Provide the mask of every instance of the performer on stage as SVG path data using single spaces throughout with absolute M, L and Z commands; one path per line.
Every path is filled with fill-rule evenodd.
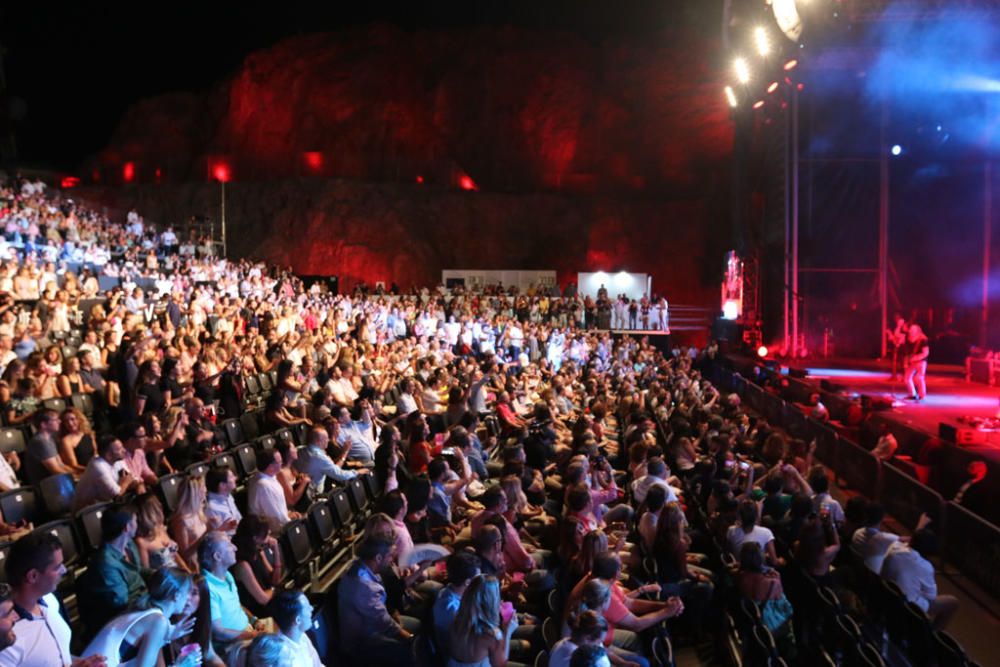
M 895 325 L 894 329 L 886 329 L 885 334 L 892 357 L 892 372 L 891 381 L 896 381 L 898 376 L 900 353 L 901 348 L 906 343 L 907 328 L 905 320 L 898 312 L 894 317 Z
M 919 325 L 914 324 L 909 327 L 906 342 L 903 348 L 906 360 L 905 378 L 910 394 L 906 400 L 922 401 L 926 396 L 926 379 L 927 361 L 929 354 L 929 342 Z

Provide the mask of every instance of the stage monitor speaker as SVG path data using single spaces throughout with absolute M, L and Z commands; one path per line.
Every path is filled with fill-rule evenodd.
M 971 428 L 963 426 L 957 426 L 943 422 L 939 422 L 939 438 L 946 441 L 962 446 L 970 446 L 983 445 L 987 444 L 987 433 L 977 428 Z
M 862 407 L 867 412 L 891 410 L 893 405 L 893 400 L 890 396 L 878 395 L 874 396 L 865 394 L 862 397 Z

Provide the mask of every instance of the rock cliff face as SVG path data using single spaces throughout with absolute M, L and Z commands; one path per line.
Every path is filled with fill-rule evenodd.
M 718 83 L 708 72 L 709 45 L 664 39 L 662 45 L 594 44 L 574 36 L 505 29 L 415 33 L 379 25 L 341 33 L 296 37 L 249 56 L 234 76 L 201 95 L 177 93 L 144 101 L 127 112 L 107 149 L 87 167 L 101 182 L 90 194 L 119 208 L 138 203 L 150 218 L 181 220 L 192 214 L 217 214 L 218 189 L 206 184 L 218 164 L 225 165 L 231 177 L 227 207 L 233 251 L 292 265 L 303 273 L 336 273 L 346 280 L 397 280 L 401 285 L 439 280 L 441 268 L 555 268 L 564 272 L 625 269 L 652 272 L 657 286 L 676 281 L 692 299 L 714 294 L 715 271 L 702 268 L 721 264 L 721 234 L 728 209 L 728 161 L 733 135 Z M 131 161 L 134 182 L 120 189 L 123 167 Z

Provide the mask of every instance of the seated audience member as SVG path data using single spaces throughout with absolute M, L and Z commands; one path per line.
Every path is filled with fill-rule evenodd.
M 569 667 L 607 667 L 610 665 L 608 652 L 603 646 L 587 644 L 578 647 L 573 653 L 569 662 Z
M 756 525 L 758 517 L 756 504 L 753 500 L 745 499 L 739 503 L 739 523 L 731 525 L 726 534 L 726 542 L 728 551 L 735 556 L 739 555 L 743 542 L 752 541 L 760 545 L 765 554 L 769 564 L 776 565 L 780 563 L 776 553 L 774 542 L 774 535 L 770 529 Z
M 840 542 L 839 533 L 832 521 L 832 515 L 825 510 L 818 515 L 809 518 L 802 527 L 798 540 L 794 546 L 795 559 L 803 569 L 815 579 L 822 582 L 830 573 L 832 564 L 840 549 Z
M 502 667 L 508 663 L 511 637 L 517 626 L 517 616 L 509 604 L 505 613 L 501 613 L 500 583 L 496 577 L 480 574 L 472 579 L 462 596 L 462 600 L 451 628 L 447 666 L 452 667 L 483 667 L 487 665 Z
M 253 639 L 249 644 L 242 659 L 246 667 L 272 667 L 290 665 L 294 665 L 296 657 L 295 648 L 286 638 L 278 634 L 262 634 Z
M 433 459 L 427 466 L 428 477 L 431 483 L 431 493 L 427 506 L 429 523 L 432 529 L 440 532 L 454 530 L 452 513 L 453 499 L 462 492 L 469 482 L 468 469 L 463 457 L 456 452 L 460 459 L 465 475 L 454 480 L 446 460 L 439 458 Z
M 367 400 L 359 399 L 353 409 L 342 407 L 336 412 L 340 426 L 340 443 L 349 446 L 348 459 L 353 462 L 366 466 L 373 466 L 376 446 L 371 410 Z
M 909 543 L 898 542 L 892 545 L 884 561 L 881 573 L 883 577 L 897 585 L 908 600 L 918 606 L 928 615 L 935 629 L 943 630 L 958 610 L 958 600 L 954 596 L 938 594 L 934 573 L 934 568 L 929 559 L 937 553 L 938 547 L 937 537 L 929 529 L 925 528 L 914 533 L 911 537 Z
M 808 477 L 808 482 L 813 492 L 813 511 L 818 514 L 824 507 L 828 509 L 833 523 L 838 526 L 844 522 L 845 518 L 843 510 L 839 502 L 832 497 L 829 492 L 829 478 L 827 477 L 826 470 L 821 466 L 815 466 Z
M 232 540 L 236 550 L 236 561 L 230 570 L 237 584 L 242 604 L 252 613 L 259 617 L 267 616 L 267 607 L 284 575 L 284 568 L 281 550 L 275 538 L 271 536 L 266 522 L 255 515 L 248 515 L 242 519 Z
M 74 475 L 82 475 L 88 462 L 97 455 L 97 449 L 93 431 L 88 420 L 82 412 L 75 408 L 64 409 L 60 419 L 59 455 L 63 463 L 72 470 Z
M 97 630 L 113 617 L 121 612 L 134 600 L 148 592 L 142 573 L 139 552 L 134 540 L 137 528 L 136 512 L 129 506 L 108 507 L 101 516 L 102 545 L 91 557 L 87 570 L 78 583 L 78 590 L 82 617 L 90 628 Z
M 857 529 L 852 537 L 851 548 L 853 553 L 863 560 L 866 567 L 876 574 L 881 573 L 884 560 L 891 547 L 896 543 L 908 539 L 880 529 L 881 524 L 885 516 L 885 510 L 881 504 L 873 502 L 867 504 L 865 525 Z M 917 531 L 924 529 L 930 520 L 926 514 L 922 514 L 918 522 Z
M 737 587 L 741 595 L 756 603 L 762 603 L 768 600 L 779 599 L 783 593 L 782 583 L 779 573 L 765 564 L 764 559 L 764 553 L 757 542 L 745 542 L 741 548 L 739 559 L 739 571 L 737 575 Z
M 14 644 L 16 637 L 13 631 L 13 627 L 19 618 L 17 613 L 14 609 L 15 604 L 13 600 L 9 599 L 0 603 L 0 652 Z
M 209 530 L 224 532 L 231 537 L 235 534 L 238 525 L 243 517 L 232 495 L 236 488 L 238 483 L 236 475 L 228 466 L 210 468 L 205 477 L 207 494 L 204 512 Z
M 171 641 L 190 633 L 195 623 L 193 599 L 191 594 L 193 581 L 190 575 L 178 569 L 164 568 L 154 572 L 149 579 L 149 592 L 138 599 L 130 610 L 110 621 L 91 641 L 84 653 L 90 655 L 96 654 L 110 657 L 109 664 L 133 667 L 154 667 L 160 663 L 161 652 Z M 202 663 L 201 647 L 195 644 L 195 648 L 173 663 L 171 667 L 199 667 Z M 181 617 L 177 624 L 172 624 L 171 619 L 176 616 Z
M 300 509 L 308 504 L 308 498 L 306 494 L 309 489 L 311 482 L 308 476 L 296 469 L 298 450 L 294 444 L 280 439 L 276 446 L 276 450 L 281 456 L 282 464 L 275 477 L 283 491 L 287 507 L 291 509 Z
M 35 532 L 20 538 L 11 548 L 6 560 L 6 576 L 11 589 L 11 598 L 18 618 L 13 627 L 14 641 L 0 652 L 0 666 L 43 666 L 104 667 L 105 660 L 103 655 L 91 655 L 82 659 L 75 658 L 71 653 L 72 630 L 60 612 L 60 604 L 54 593 L 65 572 L 61 543 L 58 538 L 46 532 Z
M 123 459 L 124 466 L 130 473 L 133 478 L 139 479 L 146 485 L 152 487 L 157 483 L 158 477 L 149 466 L 147 459 L 147 435 L 145 426 L 134 422 L 123 425 L 118 431 L 119 438 L 124 446 L 126 453 Z
M 59 415 L 55 410 L 41 409 L 34 413 L 35 435 L 31 437 L 23 454 L 24 472 L 26 481 L 32 485 L 36 485 L 43 479 L 51 475 L 66 474 L 74 474 L 74 470 L 66 465 L 59 456 L 56 440 L 59 433 L 61 422 Z
M 323 664 L 312 642 L 305 632 L 313 626 L 313 607 L 302 591 L 281 591 L 272 599 L 270 607 L 275 623 L 279 630 L 279 635 L 292 645 L 293 658 L 291 662 L 285 663 L 290 667 L 323 667 Z
M 139 551 L 140 561 L 142 569 L 155 570 L 166 567 L 185 569 L 186 565 L 177 558 L 178 545 L 170 536 L 165 525 L 163 508 L 158 498 L 151 492 L 137 498 L 137 529 L 135 541 Z
M 186 477 L 180 484 L 176 509 L 170 519 L 170 531 L 178 546 L 178 557 L 182 560 L 189 571 L 197 572 L 199 560 L 198 555 L 199 540 L 207 533 L 207 521 L 204 511 L 206 492 L 204 477 Z
M 115 467 L 126 456 L 124 447 L 119 439 L 111 435 L 104 435 L 98 439 L 98 456 L 90 460 L 75 490 L 74 505 L 77 511 L 95 503 L 112 501 L 131 492 L 142 492 L 142 481 L 132 476 L 126 468 Z
M 644 554 L 652 555 L 657 532 L 658 520 L 662 509 L 666 503 L 666 490 L 660 486 L 653 486 L 647 493 L 643 504 L 644 510 L 639 520 L 638 529 L 640 543 Z
M 260 471 L 250 482 L 248 496 L 248 512 L 264 519 L 273 533 L 277 535 L 290 519 L 299 517 L 298 513 L 289 511 L 284 490 L 277 478 L 281 471 L 282 465 L 282 455 L 277 449 L 265 456 L 261 463 L 262 467 Z
M 642 503 L 649 489 L 657 485 L 666 491 L 666 502 L 677 502 L 678 499 L 674 488 L 668 484 L 669 470 L 662 458 L 655 457 L 648 460 L 646 466 L 647 474 L 634 482 L 632 486 L 634 499 L 638 503 Z
M 898 447 L 898 443 L 895 437 L 889 429 L 889 422 L 882 422 L 879 428 L 880 434 L 877 442 L 871 453 L 876 457 L 883 461 L 889 461 L 894 457 Z
M 481 573 L 476 555 L 464 551 L 460 551 L 450 555 L 446 561 L 447 585 L 439 591 L 434 603 L 432 612 L 434 636 L 438 653 L 444 656 L 449 656 L 450 633 L 460 606 L 463 594 L 472 580 Z
M 374 664 L 398 665 L 405 666 L 414 664 L 411 642 L 419 627 L 419 621 L 402 615 L 397 623 L 385 606 L 386 594 L 379 572 L 391 563 L 394 539 L 391 535 L 373 534 L 365 537 L 357 547 L 356 557 L 340 581 L 337 598 L 341 642 L 344 650 L 353 655 L 363 655 Z
M 552 647 L 549 658 L 549 667 L 570 667 L 572 658 L 575 652 L 579 647 L 588 646 L 600 647 L 603 651 L 603 641 L 608 629 L 607 623 L 599 613 L 592 610 L 588 610 L 570 619 L 570 636 L 562 638 Z M 595 663 L 603 667 L 610 667 L 611 663 L 605 653 L 604 659 Z
M 232 650 L 239 648 L 241 643 L 251 640 L 259 634 L 241 605 L 235 580 L 229 570 L 236 562 L 236 551 L 226 534 L 218 532 L 207 532 L 201 540 L 198 549 L 198 558 L 209 594 L 211 614 L 211 632 L 215 652 L 225 660 Z
M 335 462 L 327 453 L 327 449 L 330 443 L 330 437 L 324 427 L 314 426 L 309 430 L 308 444 L 298 455 L 295 465 L 296 469 L 306 475 L 311 480 L 311 490 L 314 497 L 323 494 L 326 490 L 326 483 L 328 478 L 337 484 L 342 484 L 357 476 L 358 472 L 351 470 L 346 470 L 342 467 L 348 451 L 345 447 L 341 452 L 342 459 Z M 366 468 L 361 472 L 369 472 Z

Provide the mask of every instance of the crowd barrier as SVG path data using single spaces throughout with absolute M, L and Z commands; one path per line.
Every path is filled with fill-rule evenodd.
M 943 544 L 944 558 L 994 596 L 1000 597 L 1000 570 L 996 567 L 1000 560 L 1000 528 L 952 501 L 946 504 L 946 529 Z
M 830 426 L 805 415 L 795 406 L 770 393 L 738 374 L 716 365 L 710 378 L 720 387 L 739 395 L 743 404 L 762 415 L 771 423 L 785 428 L 796 437 L 816 441 L 816 458 L 833 471 L 846 486 L 882 503 L 889 514 L 911 531 L 915 528 L 922 513 L 926 512 L 933 522 L 930 527 L 943 539 L 943 558 L 991 594 L 1000 597 L 1000 571 L 995 567 L 1000 561 L 1000 528 L 963 507 L 946 501 L 942 495 L 905 472 L 891 465 L 885 465 L 865 448 L 838 434 Z

